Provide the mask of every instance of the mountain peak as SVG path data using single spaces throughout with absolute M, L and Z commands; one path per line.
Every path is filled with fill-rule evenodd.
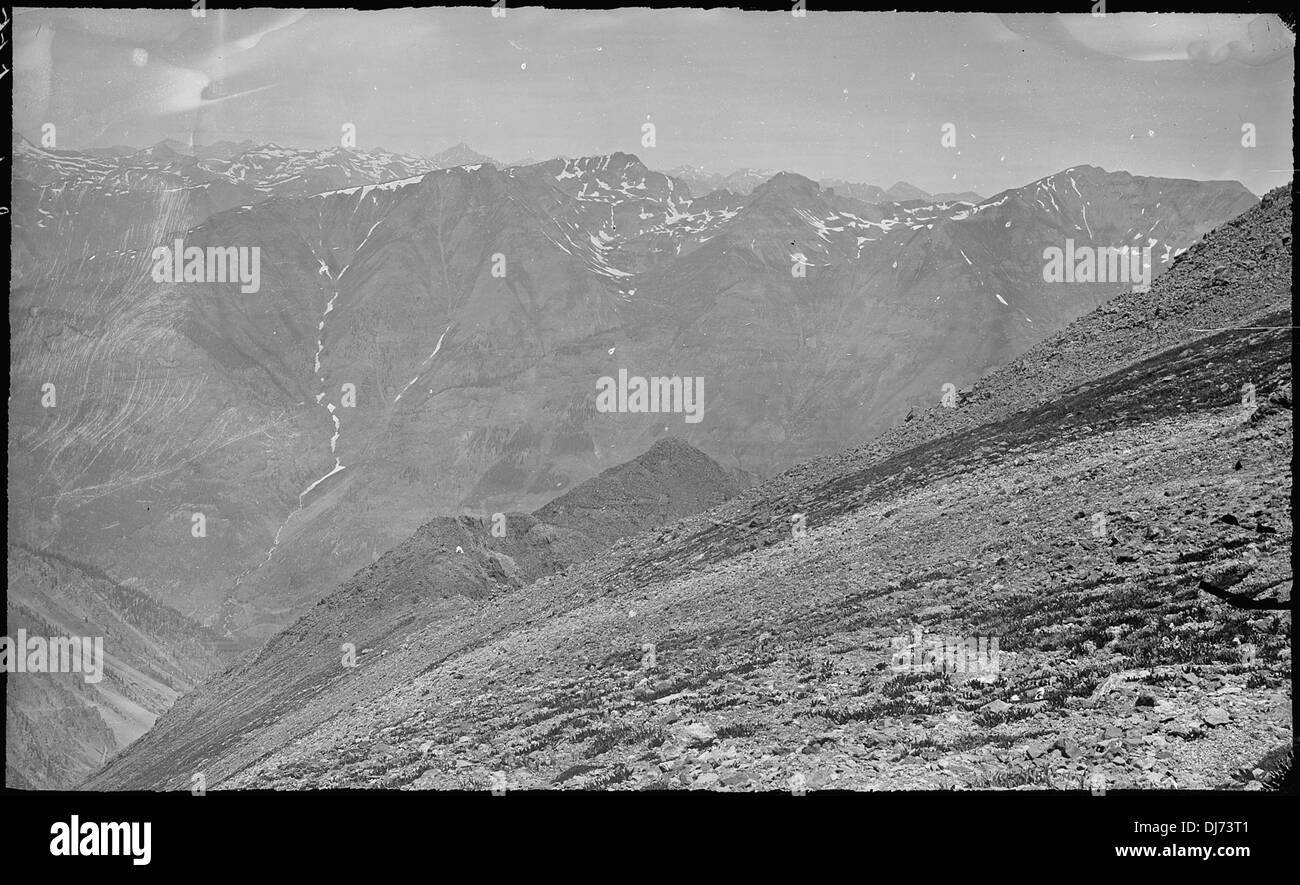
M 904 202 L 914 200 L 930 200 L 930 195 L 924 190 L 904 181 L 897 181 L 885 192 L 888 197 L 896 202 Z
M 1113 176 L 1125 176 L 1129 173 L 1118 171 L 1113 173 L 1101 167 L 1088 164 L 1080 164 L 1063 169 L 1032 182 L 1028 186 L 1033 186 L 1043 183 L 1048 183 L 1062 180 L 1077 179 L 1091 182 Z
M 463 142 L 459 142 L 453 146 L 429 158 L 433 163 L 442 168 L 485 164 L 495 166 L 499 165 L 494 159 L 475 151 Z
M 754 195 L 759 198 L 772 195 L 785 195 L 803 197 L 815 197 L 820 194 L 821 188 L 816 182 L 795 172 L 781 171 L 772 176 L 765 182 L 754 189 Z
M 638 463 L 650 460 L 657 460 L 683 458 L 698 458 L 709 459 L 706 454 L 682 438 L 674 436 L 668 436 L 655 441 L 646 452 L 634 459 Z
M 626 177 L 646 174 L 650 171 L 635 154 L 617 151 L 610 154 L 584 156 L 573 158 L 560 156 L 546 162 L 546 167 L 560 170 L 556 174 L 561 180 L 575 177 L 585 174 L 611 173 Z

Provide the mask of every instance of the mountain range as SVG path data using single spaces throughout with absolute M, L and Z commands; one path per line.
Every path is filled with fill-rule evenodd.
M 491 519 L 436 518 L 334 591 L 263 648 L 180 700 L 150 731 L 86 783 L 90 789 L 186 789 L 197 772 L 214 788 L 706 789 L 710 790 L 1136 788 L 1270 789 L 1289 766 L 1292 417 L 1291 197 L 1283 188 L 1181 249 L 1150 287 L 1121 293 L 1068 322 L 947 400 L 920 404 L 877 439 L 809 460 L 746 487 L 684 442 L 658 442 L 640 462 L 602 475 L 494 534 Z M 1099 194 L 1155 192 L 1167 204 L 1169 186 L 1077 168 L 980 210 L 992 229 L 1026 203 L 1058 209 L 1066 191 L 1087 193 L 1090 225 L 1125 224 L 1103 210 Z M 829 201 L 812 182 L 786 178 L 741 207 L 735 223 L 770 200 L 744 236 L 771 235 L 790 193 Z M 610 532 L 572 557 L 539 552 L 580 512 L 579 538 L 606 524 Z M 961 661 L 937 650 L 953 641 L 980 639 L 993 656 Z M 961 250 L 979 240 L 950 219 L 936 223 Z M 663 482 L 701 491 L 677 513 Z M 447 174 L 443 200 L 476 187 L 468 175 Z M 567 163 L 541 173 L 584 175 Z M 362 663 L 340 656 L 353 641 Z
M 433 514 L 528 510 L 675 434 L 728 467 L 764 476 L 874 436 L 953 388 L 964 388 L 1131 285 L 1044 282 L 1043 249 L 1066 243 L 1151 248 L 1157 276 L 1204 233 L 1258 202 L 1240 184 L 1147 178 L 1081 165 L 976 203 L 861 202 L 794 173 L 779 173 L 746 194 L 718 190 L 696 198 L 685 184 L 624 153 L 501 168 L 485 163 L 428 171 L 433 162 L 379 152 L 297 151 L 266 145 L 223 158 L 179 156 L 167 145 L 114 160 L 20 146 L 15 155 L 10 434 L 10 530 L 19 541 L 86 562 L 251 648 L 311 609 L 322 593 L 400 542 Z M 260 249 L 261 291 L 244 295 L 223 283 L 154 283 L 151 251 L 179 236 L 188 245 Z M 678 414 L 602 414 L 593 405 L 596 382 L 623 369 L 633 375 L 703 378 L 703 422 L 686 424 Z M 58 406 L 42 405 L 46 384 L 58 391 Z
M 886 190 L 874 185 L 824 177 L 817 182 L 824 190 L 832 190 L 838 195 L 869 203 L 900 203 L 914 201 L 980 203 L 984 198 L 972 191 L 931 194 L 907 182 L 899 181 Z M 771 171 L 745 168 L 726 175 L 710 172 L 700 167 L 682 166 L 671 170 L 667 174 L 685 183 L 694 197 L 704 196 L 715 190 L 727 190 L 733 193 L 746 195 L 778 173 Z

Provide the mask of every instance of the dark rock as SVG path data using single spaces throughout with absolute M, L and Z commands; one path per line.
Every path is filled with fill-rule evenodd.
M 1217 564 L 1200 575 L 1202 583 L 1220 590 L 1225 590 L 1238 584 L 1254 571 L 1255 567 L 1239 560 L 1230 560 Z

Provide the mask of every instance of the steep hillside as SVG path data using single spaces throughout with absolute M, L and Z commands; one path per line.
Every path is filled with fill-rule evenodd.
M 875 458 L 941 435 L 972 427 L 1046 401 L 1113 368 L 1223 329 L 1246 330 L 1265 323 L 1261 316 L 1289 309 L 1291 296 L 1291 192 L 1279 188 L 1265 196 L 1259 206 L 1215 228 L 1171 261 L 1178 272 L 1156 278 L 1149 292 L 1125 291 L 1107 304 L 1045 339 L 1041 344 L 960 393 L 956 410 L 942 407 L 938 389 L 930 406 L 908 414 L 902 423 L 852 454 L 852 459 Z
M 82 673 L 13 672 L 6 674 L 6 784 L 22 789 L 68 789 L 148 730 L 175 699 L 217 669 L 224 653 L 216 635 L 142 593 L 122 586 L 53 555 L 10 544 L 7 557 L 7 636 L 14 640 L 23 629 L 28 637 L 96 637 L 102 639 L 104 656 L 99 676 L 89 683 Z
M 357 671 L 368 670 L 391 654 L 408 652 L 412 635 L 431 624 L 455 622 L 495 596 L 520 592 L 536 578 L 555 573 L 607 547 L 618 538 L 715 506 L 740 491 L 746 483 L 679 440 L 665 439 L 635 460 L 606 470 L 532 514 L 516 513 L 434 519 L 320 602 L 292 626 L 185 698 L 152 730 L 140 755 L 152 764 L 169 766 L 183 759 L 195 772 L 234 744 L 249 741 L 270 748 L 311 730 L 328 717 L 327 706 L 353 669 L 341 663 L 348 654 L 354 654 Z M 156 758 L 153 747 L 166 747 L 170 755 L 179 743 L 188 748 L 171 761 Z M 213 727 L 192 733 L 195 717 L 208 721 Z M 383 678 L 401 681 L 410 676 L 394 669 Z
M 1099 776 L 1108 788 L 1269 786 L 1272 767 L 1293 741 L 1290 701 L 1291 406 L 1290 195 L 1276 191 L 1235 223 L 1216 229 L 1150 289 L 1094 312 L 992 375 L 951 409 L 914 417 L 874 446 L 805 464 L 698 516 L 618 541 L 606 552 L 513 591 L 490 595 L 385 640 L 371 666 L 349 669 L 283 703 L 254 733 L 230 704 L 179 705 L 152 733 L 90 783 L 96 788 L 178 788 L 198 769 L 218 788 L 275 787 L 727 789 L 1083 787 Z M 1000 654 L 976 673 L 930 673 L 925 648 L 908 648 L 921 635 L 998 639 Z M 320 608 L 405 590 L 389 576 L 364 572 Z M 223 697 L 268 697 L 274 667 L 259 667 L 220 680 Z M 282 639 L 323 660 L 334 654 L 339 634 L 290 632 Z

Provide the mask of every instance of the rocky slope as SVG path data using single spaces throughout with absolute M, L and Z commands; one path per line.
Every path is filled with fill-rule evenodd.
M 1270 787 L 1294 740 L 1290 706 L 1291 407 L 1290 194 L 1276 191 L 1240 219 L 1209 234 L 1146 293 L 1127 295 L 1080 319 L 968 391 L 953 408 L 918 413 L 872 446 L 809 462 L 700 515 L 618 541 L 606 552 L 514 590 L 475 599 L 382 640 L 367 666 L 339 670 L 271 703 L 251 731 L 243 707 L 200 701 L 178 705 L 149 736 L 90 782 L 94 788 L 178 788 L 200 769 L 217 788 L 276 787 L 715 789 L 1122 788 Z M 924 666 L 897 667 L 917 628 L 925 635 L 998 638 L 1000 656 L 978 673 L 937 673 Z M 320 609 L 407 592 L 389 576 L 364 572 Z M 274 668 L 253 666 L 220 682 L 221 697 L 267 698 Z M 288 631 L 281 642 L 302 646 L 301 657 L 329 661 L 346 624 L 334 630 Z
M 357 670 L 368 669 L 393 652 L 407 652 L 413 632 L 434 623 L 454 620 L 491 597 L 519 592 L 537 578 L 554 573 L 605 549 L 617 539 L 717 505 L 742 490 L 749 479 L 727 471 L 681 440 L 664 439 L 633 461 L 608 469 L 532 513 L 498 513 L 434 519 L 326 598 L 295 624 L 185 698 L 146 738 L 141 757 L 156 759 L 153 748 L 183 741 L 193 771 L 205 770 L 203 760 L 217 757 L 228 745 L 250 738 L 272 747 L 320 724 L 318 706 L 303 719 L 285 714 L 299 710 L 306 699 L 331 696 L 351 667 L 341 663 L 352 654 Z M 200 735 L 187 733 L 197 715 L 214 726 Z M 388 676 L 400 680 L 407 677 L 395 670 Z

